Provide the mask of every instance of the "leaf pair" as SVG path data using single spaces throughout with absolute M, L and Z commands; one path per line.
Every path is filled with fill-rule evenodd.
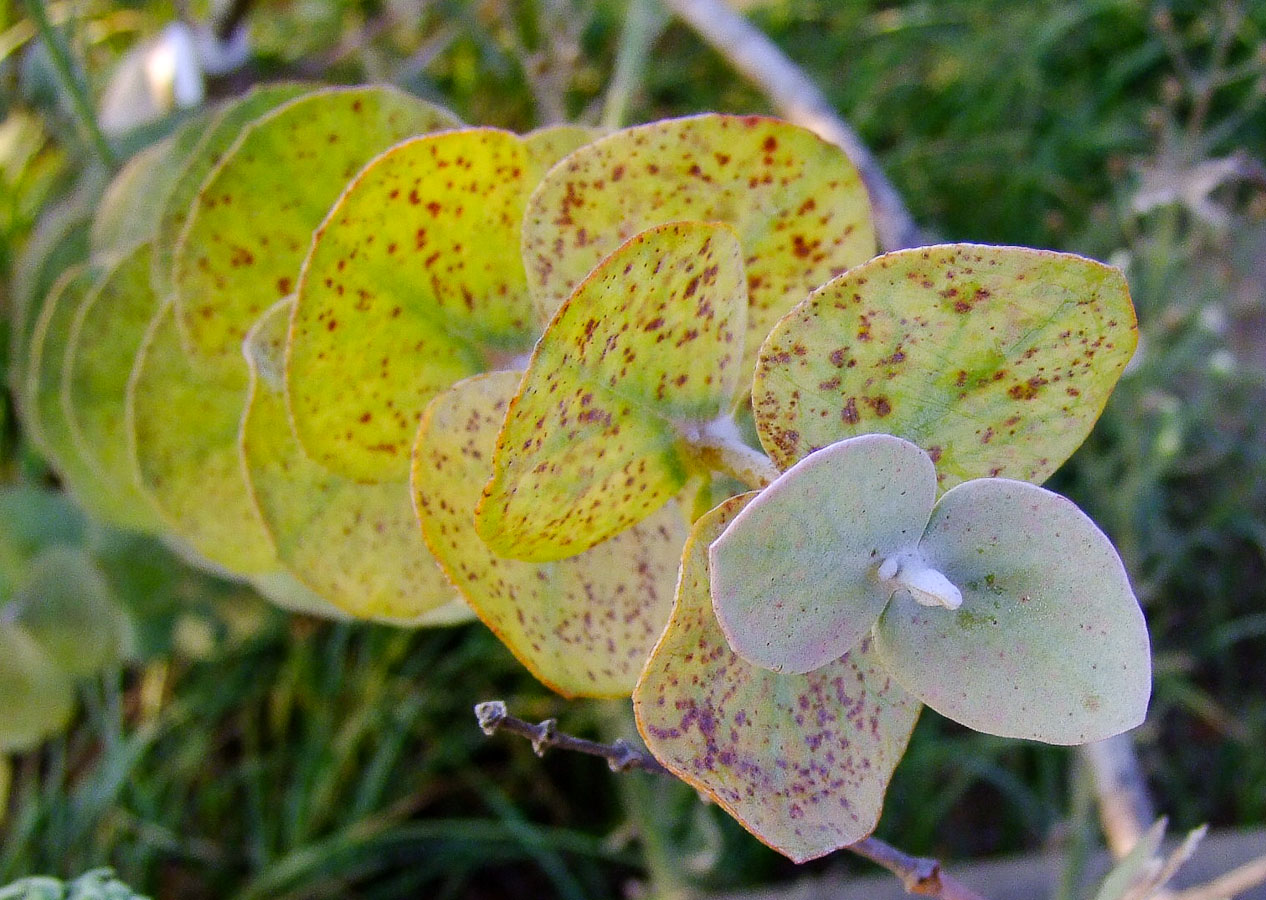
M 798 862 L 816 858 L 867 836 L 877 824 L 888 782 L 903 754 L 922 706 L 887 673 L 869 637 L 848 653 L 807 674 L 782 674 L 754 665 L 734 652 L 717 622 L 710 593 L 708 548 L 757 495 L 747 494 L 729 499 L 698 520 L 686 544 L 672 617 L 646 665 L 633 696 L 639 729 L 653 754 L 674 773 L 715 800 L 759 839 Z
M 1150 692 L 1150 653 L 1145 623 L 1124 569 L 1109 539 L 1072 503 L 1035 485 L 1006 479 L 979 479 L 961 483 L 936 500 L 936 471 L 932 460 L 913 443 L 884 434 L 844 440 L 814 453 L 792 467 L 743 510 L 710 548 L 712 594 L 718 619 L 734 652 L 757 665 L 779 672 L 809 673 L 853 650 L 872 633 L 879 660 L 905 688 L 937 711 L 979 731 L 1061 744 L 1085 743 L 1127 730 L 1142 721 Z

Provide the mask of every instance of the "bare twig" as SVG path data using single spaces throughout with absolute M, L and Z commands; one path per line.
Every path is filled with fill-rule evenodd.
M 1202 885 L 1177 892 L 1172 896 L 1172 900 L 1220 900 L 1238 895 L 1266 882 L 1266 856 L 1262 856 L 1236 868 Z
M 1156 818 L 1132 741 L 1128 734 L 1121 734 L 1101 741 L 1081 746 L 1080 751 L 1091 771 L 1103 829 L 1110 850 L 1114 858 L 1121 859 L 1131 850 L 1150 823 Z
M 530 739 L 535 754 L 542 757 L 547 749 L 554 748 L 577 752 L 606 759 L 612 771 L 622 772 L 636 769 L 659 775 L 672 775 L 649 752 L 623 740 L 608 745 L 557 731 L 556 720 L 550 719 L 534 724 L 510 715 L 504 701 L 489 701 L 475 705 L 475 712 L 480 728 L 489 736 L 504 730 Z
M 507 731 L 528 738 L 539 757 L 549 748 L 569 750 L 606 759 L 613 771 L 627 771 L 637 769 L 659 775 L 675 777 L 647 751 L 622 740 L 606 744 L 576 737 L 557 730 L 556 720 L 550 719 L 534 724 L 510 715 L 504 702 L 498 700 L 476 704 L 475 713 L 479 725 L 486 735 Z M 939 861 L 907 854 L 876 838 L 867 838 L 845 849 L 886 869 L 899 877 L 907 893 L 949 900 L 985 900 L 980 895 L 943 871 Z
M 879 242 L 884 249 L 891 250 L 917 246 L 924 242 L 920 231 L 895 188 L 884 174 L 878 163 L 850 125 L 840 118 L 816 84 L 763 33 L 751 24 L 723 0 L 664 0 L 665 4 L 686 22 L 736 69 L 761 89 L 784 117 L 815 132 L 824 139 L 841 147 L 856 166 L 870 194 Z

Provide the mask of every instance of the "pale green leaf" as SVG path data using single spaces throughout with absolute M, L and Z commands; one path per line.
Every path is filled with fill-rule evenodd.
M 66 727 L 74 708 L 74 693 L 70 677 L 57 666 L 35 640 L 22 628 L 12 623 L 0 622 L 0 753 L 28 751 Z
M 320 596 L 354 617 L 418 623 L 459 598 L 424 544 L 413 509 L 408 482 L 358 484 L 333 473 L 306 457 L 292 432 L 282 391 L 282 365 L 291 301 L 282 301 L 269 310 L 249 334 L 246 347 L 252 375 L 249 397 L 241 432 L 241 448 L 247 479 L 265 528 L 270 532 L 281 562 L 300 580 Z
M 1151 691 L 1150 649 L 1146 625 L 1122 563 L 1109 539 L 1071 501 L 1031 484 L 1005 479 L 979 479 L 952 488 L 938 502 L 919 548 L 924 560 L 960 589 L 964 601 L 958 610 L 922 607 L 905 591 L 897 591 L 876 627 L 876 646 L 889 670 L 909 691 L 941 714 L 981 732 L 1061 744 L 1077 744 L 1106 738 L 1142 723 Z
M 474 611 L 540 681 L 566 696 L 627 697 L 668 615 L 686 523 L 681 510 L 673 501 L 635 527 L 581 555 L 555 562 L 533 563 L 497 557 L 475 534 L 473 510 L 490 472 L 496 435 L 519 382 L 517 372 L 499 372 L 466 379 L 436 398 L 426 411 L 412 462 L 415 502 L 426 542 Z
M 194 369 L 181 346 L 171 303 L 165 305 L 150 325 L 133 369 L 126 406 L 127 426 L 135 475 L 143 491 L 150 497 L 167 528 L 203 558 L 237 575 L 261 574 L 277 570 L 278 564 L 272 544 L 254 509 L 239 459 L 238 432 L 245 398 L 235 373 L 218 376 Z
M 712 595 L 717 616 L 732 649 L 749 662 L 776 671 L 804 674 L 840 657 L 865 639 L 894 590 L 877 576 L 878 568 L 891 556 L 916 547 L 935 501 L 937 476 L 929 457 L 913 444 L 885 435 L 868 435 L 837 443 L 804 459 L 779 477 L 737 516 L 711 548 Z
M 494 471 L 476 517 L 479 533 L 497 554 L 538 561 L 572 556 L 642 520 L 683 488 L 689 465 L 679 446 L 684 433 L 696 431 L 717 417 L 730 402 L 737 386 L 746 304 L 741 248 L 733 230 L 724 224 L 679 222 L 642 232 L 601 263 L 558 312 L 536 348 L 497 442 Z
M 246 381 L 239 349 L 246 332 L 266 308 L 293 292 L 313 233 L 348 183 L 373 156 L 408 136 L 456 126 L 457 120 L 442 109 L 387 86 L 324 89 L 293 99 L 250 123 L 204 183 L 175 248 L 173 273 L 180 324 L 196 363 L 234 371 Z
M 778 324 L 761 349 L 753 390 L 753 404 L 762 445 L 778 465 L 785 468 L 815 450 L 845 438 L 876 431 L 897 435 L 918 444 L 934 458 L 942 490 L 970 478 L 998 475 L 1039 483 L 1049 476 L 1086 437 L 1138 341 L 1135 319 L 1125 280 L 1117 269 L 1077 256 L 1030 249 L 959 244 L 920 248 L 883 255 L 824 285 Z
M 24 582 L 15 595 L 16 621 L 43 649 L 58 668 L 72 676 L 91 675 L 122 658 L 130 645 L 130 626 L 126 615 L 116 603 L 109 585 L 88 554 L 80 548 L 55 546 L 47 549 L 34 560 Z
M 887 785 L 905 748 L 921 707 L 882 669 L 867 639 L 850 653 L 806 675 L 778 674 L 749 664 L 731 650 L 714 617 L 709 592 L 707 549 L 752 495 L 732 498 L 697 521 L 686 546 L 676 601 L 671 618 L 642 675 L 633 697 L 638 726 L 652 753 L 674 773 L 716 801 L 758 839 L 800 863 L 865 838 L 878 822 Z
M 113 257 L 129 252 L 138 244 L 150 241 L 155 236 L 162 208 L 177 181 L 188 157 L 205 130 L 207 123 L 205 114 L 191 116 L 172 134 L 140 151 L 130 158 L 111 181 L 95 210 L 90 229 L 90 245 L 92 256 L 108 264 Z
M 154 514 L 148 505 L 135 503 L 128 493 L 126 483 L 112 483 L 103 477 L 82 458 L 73 442 L 70 426 L 61 399 L 61 385 L 70 333 L 77 309 L 101 274 L 97 269 L 76 266 L 65 273 L 54 286 L 45 302 L 34 328 L 23 386 L 22 418 L 26 433 L 47 459 L 75 499 L 90 515 L 125 529 L 147 531 L 154 527 Z
M 149 532 L 159 527 L 148 500 L 135 481 L 124 414 L 129 380 L 136 357 L 149 324 L 159 308 L 150 286 L 150 244 L 140 244 L 105 271 L 78 305 L 71 325 L 60 386 L 62 404 L 74 450 L 95 475 L 109 484 L 120 503 L 134 508 L 137 523 Z
M 743 368 L 745 380 L 762 340 L 779 317 L 824 281 L 871 257 L 876 249 L 868 196 L 858 174 L 842 150 L 801 127 L 773 119 L 710 114 L 662 121 L 619 131 L 579 149 L 551 171 L 533 197 L 524 224 L 523 252 L 535 301 L 547 319 L 602 259 L 639 231 L 668 222 L 682 220 L 727 222 L 735 227 L 742 248 L 751 307 L 747 320 Z

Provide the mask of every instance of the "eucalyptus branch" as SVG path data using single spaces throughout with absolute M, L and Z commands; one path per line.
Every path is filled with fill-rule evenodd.
M 556 720 L 550 719 L 534 724 L 510 715 L 504 701 L 495 700 L 477 704 L 474 709 L 479 726 L 489 736 L 505 731 L 528 738 L 536 754 L 542 757 L 547 749 L 554 748 L 573 751 L 606 759 L 613 771 L 622 772 L 636 769 L 654 774 L 676 777 L 647 751 L 622 740 L 606 744 L 572 736 L 558 730 Z M 980 895 L 943 871 L 939 861 L 907 854 L 878 839 L 871 837 L 845 847 L 850 852 L 886 869 L 898 877 L 908 893 L 948 900 L 985 900 Z
M 897 191 L 853 128 L 838 115 L 817 85 L 783 53 L 779 47 L 724 0 L 664 0 L 665 5 L 685 21 L 736 69 L 766 94 L 783 117 L 816 133 L 825 140 L 840 146 L 857 168 L 870 194 L 879 242 L 886 251 L 916 246 L 923 243 L 920 231 Z
M 26 5 L 31 19 L 48 55 L 54 77 L 59 89 L 69 100 L 73 117 L 87 144 L 107 169 L 112 170 L 117 166 L 117 159 L 113 150 L 109 145 L 101 129 L 82 81 L 77 75 L 75 66 L 68 52 L 50 21 L 44 0 L 27 0 Z
M 1091 771 L 1102 827 L 1110 850 L 1114 858 L 1121 859 L 1132 849 L 1148 826 L 1156 818 L 1133 744 L 1128 734 L 1121 734 L 1110 738 L 1080 747 L 1081 754 Z

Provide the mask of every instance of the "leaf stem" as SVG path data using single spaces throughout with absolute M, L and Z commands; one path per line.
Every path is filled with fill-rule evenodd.
M 779 470 L 766 455 L 744 443 L 733 420 L 726 415 L 701 428 L 682 432 L 682 440 L 685 448 L 697 461 L 711 470 L 721 472 L 735 478 L 754 490 L 760 490 L 767 486 L 780 475 Z
M 69 99 L 72 113 L 77 125 L 89 147 L 108 170 L 113 171 L 117 166 L 117 158 L 101 130 L 81 79 L 77 77 L 73 62 L 51 23 L 43 0 L 26 0 L 27 9 L 49 57 L 55 79 L 59 88 Z
M 640 770 L 670 777 L 675 777 L 647 751 L 620 739 L 609 745 L 558 732 L 554 718 L 532 724 L 509 714 L 506 704 L 498 699 L 475 705 L 475 713 L 479 726 L 489 736 L 503 730 L 528 738 L 539 757 L 549 748 L 570 750 L 607 759 L 613 771 Z M 886 869 L 898 877 L 908 893 L 948 900 L 985 900 L 979 894 L 943 871 L 939 860 L 910 855 L 878 839 L 871 837 L 843 848 Z
M 609 745 L 577 737 L 558 731 L 554 718 L 534 724 L 510 715 L 504 701 L 495 700 L 477 704 L 474 709 L 479 726 L 489 736 L 505 731 L 528 738 L 536 754 L 542 757 L 547 749 L 553 748 L 571 751 L 606 759 L 611 769 L 617 772 L 640 770 L 659 775 L 672 775 L 649 752 L 626 741 L 618 740 Z

